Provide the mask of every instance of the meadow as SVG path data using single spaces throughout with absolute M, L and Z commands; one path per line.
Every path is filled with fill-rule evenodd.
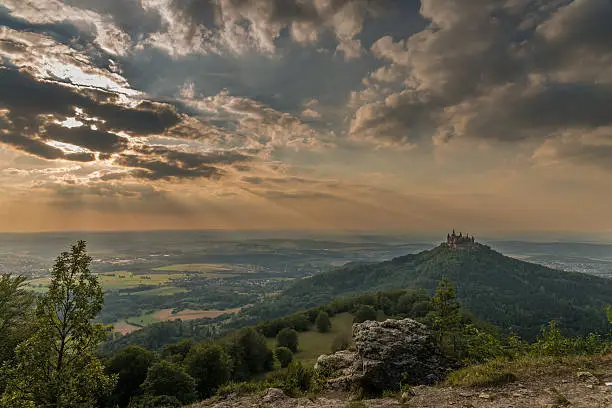
M 330 330 L 325 333 L 319 333 L 313 326 L 310 331 L 299 333 L 298 351 L 293 358 L 305 364 L 310 366 L 314 365 L 318 357 L 323 354 L 331 354 L 331 346 L 335 337 L 340 334 L 348 334 L 349 339 L 351 337 L 353 320 L 353 315 L 349 313 L 340 313 L 330 318 L 332 324 Z M 267 340 L 269 345 L 273 350 L 276 346 L 276 339 L 271 338 Z

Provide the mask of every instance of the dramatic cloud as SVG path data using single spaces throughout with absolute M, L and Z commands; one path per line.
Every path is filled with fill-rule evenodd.
M 288 30 L 292 40 L 300 44 L 316 44 L 326 32 L 333 34 L 337 43 L 337 51 L 342 53 L 347 60 L 360 57 L 362 53 L 361 41 L 356 37 L 362 32 L 365 18 L 375 10 L 374 2 L 367 0 L 235 0 L 221 0 L 214 2 L 207 0 L 144 0 L 143 5 L 150 10 L 156 10 L 163 19 L 165 29 L 151 35 L 144 43 L 163 49 L 176 56 L 194 53 L 224 52 L 226 50 L 240 54 L 251 50 L 271 54 L 275 53 L 277 40 L 281 37 L 282 30 Z
M 371 51 L 377 58 L 391 63 L 373 72 L 366 81 L 368 87 L 353 97 L 357 109 L 352 120 L 350 131 L 355 138 L 367 138 L 383 145 L 419 145 L 431 138 L 438 144 L 460 137 L 514 141 L 536 138 L 542 140 L 569 133 L 579 142 L 579 135 L 586 130 L 609 126 L 611 119 L 606 107 L 612 99 L 612 88 L 608 85 L 612 80 L 612 3 L 605 0 L 587 0 L 560 2 L 503 1 L 481 0 L 467 3 L 448 0 L 422 0 L 421 14 L 431 21 L 430 27 L 404 40 L 395 41 L 390 37 L 383 37 L 373 44 Z M 379 86 L 386 83 L 396 84 L 394 92 Z
M 6 193 L 0 200 L 0 213 L 39 214 L 37 219 L 54 229 L 63 222 L 74 227 L 73 213 L 95 211 L 91 228 L 112 224 L 120 228 L 145 226 L 233 228 L 244 227 L 396 227 L 448 222 L 461 216 L 485 227 L 495 221 L 512 227 L 524 217 L 550 229 L 560 222 L 598 226 L 608 211 L 604 204 L 612 198 L 605 183 L 612 169 L 612 2 L 604 0 L 9 0 L 0 5 L 0 186 Z M 32 216 L 14 217 L 35 226 Z M 122 222 L 113 224 L 113 214 L 122 214 Z

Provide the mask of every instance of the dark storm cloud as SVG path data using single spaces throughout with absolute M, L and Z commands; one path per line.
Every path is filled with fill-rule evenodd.
M 75 88 L 52 82 L 37 80 L 26 73 L 11 69 L 0 69 L 0 87 L 3 91 L 0 95 L 0 107 L 9 108 L 11 119 L 16 118 L 22 121 L 33 121 L 38 115 L 47 114 L 65 116 L 73 116 L 75 107 L 83 109 L 88 115 L 104 120 L 106 129 L 138 134 L 160 133 L 177 123 L 180 119 L 177 113 L 169 105 L 154 104 L 143 102 L 135 108 L 126 107 L 116 104 L 116 95 L 106 91 Z
M 116 164 L 126 167 L 139 169 L 129 173 L 133 177 L 151 180 L 185 179 L 194 178 L 200 178 L 219 179 L 223 174 L 223 170 L 213 166 L 202 164 L 195 165 L 177 161 L 165 161 L 161 159 L 145 156 L 130 154 L 122 154 L 115 160 Z
M 428 28 L 403 40 L 383 37 L 373 45 L 371 51 L 380 59 L 388 62 L 388 67 L 368 77 L 366 89 L 354 99 L 364 101 L 356 111 L 351 124 L 351 134 L 356 138 L 367 138 L 383 145 L 420 144 L 433 137 L 436 142 L 448 141 L 454 137 L 466 137 L 512 141 L 536 138 L 541 141 L 564 132 L 573 133 L 576 138 L 582 130 L 611 126 L 612 120 L 609 111 L 612 95 L 612 3 L 606 0 L 558 1 L 498 0 L 475 0 L 467 2 L 452 0 L 422 0 L 421 15 L 431 23 Z M 383 92 L 385 81 L 398 84 L 394 91 Z
M 0 142 L 11 146 L 18 150 L 49 160 L 53 160 L 65 158 L 65 156 L 62 150 L 48 145 L 39 140 L 9 132 L 10 133 L 0 133 Z
M 120 152 L 126 149 L 128 145 L 128 139 L 111 133 L 92 129 L 86 126 L 68 128 L 55 124 L 50 124 L 45 126 L 44 136 L 49 139 L 71 144 L 83 147 L 93 151 L 108 153 L 113 153 Z

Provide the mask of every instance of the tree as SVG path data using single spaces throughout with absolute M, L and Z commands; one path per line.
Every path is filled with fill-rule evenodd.
M 298 334 L 296 330 L 288 328 L 284 328 L 278 333 L 277 338 L 277 347 L 286 347 L 294 353 L 298 351 Z
M 142 385 L 142 388 L 147 396 L 168 396 L 177 398 L 181 403 L 186 404 L 194 401 L 197 397 L 196 388 L 196 381 L 179 366 L 179 365 L 163 360 L 161 360 L 150 367 L 146 378 Z
M 277 347 L 275 350 L 275 356 L 276 358 L 279 362 L 282 368 L 286 368 L 293 360 L 293 354 L 289 348 L 285 347 Z
M 234 334 L 226 345 L 226 351 L 232 362 L 232 379 L 238 381 L 244 381 L 255 375 L 272 370 L 274 363 L 274 359 L 273 352 L 268 348 L 265 337 L 252 328 L 245 328 Z
M 162 353 L 162 358 L 168 361 L 176 363 L 182 363 L 191 349 L 194 345 L 194 341 L 192 339 L 188 338 L 175 343 L 166 344 L 163 348 Z
M 217 390 L 219 386 L 229 381 L 231 372 L 230 371 L 231 366 L 229 358 L 221 346 L 213 344 L 209 344 L 203 343 L 191 348 L 185 359 L 185 364 L 188 374 L 192 376 L 196 381 L 198 394 L 202 398 L 206 398 L 212 396 Z
M 115 355 L 106 365 L 106 369 L 107 373 L 118 375 L 118 380 L 117 385 L 109 401 L 112 404 L 117 404 L 121 407 L 125 407 L 129 403 L 131 398 L 142 394 L 142 390 L 140 386 L 145 380 L 147 376 L 148 370 L 155 360 L 154 354 L 150 351 L 138 346 L 128 346 Z
M 361 305 L 357 310 L 354 317 L 354 323 L 361 323 L 370 320 L 377 321 L 377 312 L 372 306 L 368 305 Z
M 454 284 L 445 278 L 439 282 L 434 297 L 432 298 L 433 310 L 430 317 L 436 336 L 438 342 L 447 355 L 460 360 L 464 358 L 465 348 L 461 341 L 464 340 L 462 333 L 463 326 L 460 306 L 456 300 Z
M 0 340 L 0 366 L 6 361 L 11 361 L 14 357 L 14 350 L 17 345 L 28 337 L 31 331 L 31 325 L 33 314 L 34 296 L 25 289 L 26 276 L 14 276 L 11 274 L 2 274 L 0 277 Z M 0 396 L 3 389 L 0 384 Z
M 331 322 L 329 318 L 329 315 L 324 311 L 320 311 L 317 316 L 315 321 L 315 325 L 317 329 L 320 333 L 324 333 L 328 332 L 331 327 Z
M 17 346 L 14 365 L 6 371 L 8 382 L 2 398 L 3 406 L 36 406 L 60 408 L 93 406 L 98 398 L 109 393 L 114 384 L 114 378 L 105 374 L 102 365 L 96 356 L 97 346 L 108 337 L 103 326 L 92 322 L 103 306 L 103 292 L 97 279 L 90 271 L 91 258 L 87 255 L 85 241 L 80 241 L 71 247 L 71 252 L 64 252 L 59 255 L 51 271 L 51 279 L 48 292 L 38 299 L 34 325 L 35 333 Z

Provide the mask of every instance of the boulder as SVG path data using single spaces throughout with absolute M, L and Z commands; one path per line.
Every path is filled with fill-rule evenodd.
M 333 388 L 353 389 L 359 387 L 371 392 L 379 392 L 385 390 L 398 390 L 402 384 L 418 385 L 434 383 L 443 376 L 445 369 L 444 359 L 439 351 L 431 334 L 424 325 L 411 319 L 395 320 L 390 319 L 382 322 L 368 321 L 353 325 L 353 338 L 357 352 L 343 351 L 319 358 L 315 367 L 318 373 L 328 378 L 328 385 Z

